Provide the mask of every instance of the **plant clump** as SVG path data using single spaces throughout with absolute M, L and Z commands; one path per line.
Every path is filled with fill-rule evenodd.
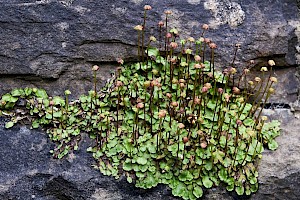
M 7 129 L 19 121 L 30 116 L 33 128 L 44 127 L 47 131 L 51 140 L 58 144 L 51 152 L 55 158 L 61 158 L 72 150 L 76 150 L 82 133 L 86 131 L 96 144 L 88 149 L 96 160 L 95 167 L 104 174 L 118 178 L 123 175 L 127 176 L 127 181 L 145 189 L 154 187 L 160 184 L 167 184 L 171 189 L 173 195 L 188 199 L 199 199 L 205 190 L 220 185 L 225 186 L 228 191 L 234 191 L 239 195 L 249 195 L 258 190 L 258 182 L 257 159 L 261 158 L 265 146 L 274 151 L 279 146 L 274 139 L 279 135 L 279 121 L 268 121 L 267 117 L 261 116 L 263 107 L 274 92 L 273 85 L 278 80 L 271 75 L 275 61 L 268 61 L 269 65 L 262 68 L 262 78 L 258 77 L 251 81 L 248 75 L 253 64 L 252 60 L 239 74 L 235 66 L 235 58 L 240 45 L 236 45 L 232 63 L 221 71 L 215 69 L 214 54 L 218 46 L 205 36 L 208 26 L 204 24 L 199 39 L 190 38 L 184 39 L 180 37 L 177 29 L 167 27 L 172 11 L 165 11 L 165 22 L 158 22 L 158 39 L 151 35 L 146 42 L 146 18 L 152 6 L 144 6 L 144 25 L 138 25 L 134 28 L 138 33 L 138 50 L 139 62 L 125 65 L 122 59 L 117 60 L 120 65 L 114 78 L 99 92 L 96 87 L 98 66 L 92 66 L 94 78 L 93 90 L 74 101 L 69 101 L 70 90 L 65 92 L 65 98 L 48 96 L 45 90 L 35 88 L 15 89 L 1 97 L 1 114 L 11 116 L 11 121 L 6 124 Z M 20 108 L 20 102 L 25 102 L 26 109 Z M 9 111 L 16 107 L 13 113 Z

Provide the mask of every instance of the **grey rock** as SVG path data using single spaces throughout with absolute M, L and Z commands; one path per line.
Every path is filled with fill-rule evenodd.
M 300 159 L 299 155 L 300 145 L 300 138 L 299 134 L 300 128 L 300 123 L 299 119 L 294 116 L 288 109 L 281 109 L 277 110 L 265 110 L 264 114 L 269 115 L 271 119 L 280 119 L 281 123 L 281 134 L 276 140 L 279 145 L 278 149 L 274 151 L 265 150 L 259 166 L 259 192 L 253 195 L 251 199 L 259 200 L 260 199 L 298 199 L 299 197 L 300 190 L 298 186 L 300 179 L 300 165 L 299 167 Z
M 289 71 L 288 79 L 293 83 L 280 82 L 280 91 L 274 100 L 279 100 L 284 93 L 286 102 L 293 103 L 300 93 L 294 88 L 299 88 L 299 79 L 296 75 L 300 69 L 296 67 L 300 62 L 300 41 L 299 2 L 295 0 L 271 1 L 251 1 L 207 0 L 203 1 L 197 0 L 160 1 L 148 0 L 100 1 L 78 0 L 43 0 L 39 1 L 1 1 L 0 16 L 0 76 L 1 84 L 0 95 L 16 87 L 34 86 L 47 88 L 51 95 L 63 94 L 65 89 L 71 89 L 75 98 L 91 87 L 92 74 L 89 70 L 94 63 L 105 67 L 104 71 L 99 70 L 99 87 L 103 85 L 105 81 L 109 76 L 106 72 L 107 66 L 113 70 L 116 65 L 116 59 L 120 57 L 129 62 L 138 60 L 136 46 L 137 37 L 133 27 L 142 23 L 143 5 L 150 4 L 153 8 L 149 13 L 146 36 L 153 35 L 158 36 L 157 27 L 157 22 L 164 19 L 164 10 L 169 9 L 173 11 L 169 24 L 181 30 L 183 39 L 188 35 L 198 38 L 202 31 L 200 27 L 204 23 L 210 24 L 211 29 L 206 35 L 218 44 L 216 55 L 217 67 L 222 68 L 228 66 L 233 58 L 234 45 L 240 42 L 241 48 L 238 52 L 236 62 L 237 67 L 242 68 L 251 58 L 257 62 L 256 70 L 265 65 L 268 59 L 274 59 L 277 64 L 275 71 L 283 81 L 288 77 L 283 72 Z

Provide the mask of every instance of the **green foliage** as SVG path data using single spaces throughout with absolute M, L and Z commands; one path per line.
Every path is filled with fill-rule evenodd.
M 86 95 L 82 95 L 78 100 L 69 102 L 68 96 L 72 93 L 67 89 L 65 98 L 48 96 L 45 90 L 34 88 L 16 89 L 2 96 L 1 103 L 1 113 L 11 117 L 11 121 L 4 126 L 9 128 L 19 121 L 31 115 L 32 128 L 45 127 L 51 140 L 58 145 L 51 152 L 55 158 L 63 158 L 69 151 L 77 150 L 82 132 L 86 132 L 95 142 L 95 146 L 87 148 L 93 155 L 97 162 L 96 168 L 100 170 L 104 175 L 112 176 L 117 179 L 122 175 L 126 175 L 128 183 L 133 183 L 138 187 L 147 189 L 162 184 L 168 185 L 172 190 L 172 194 L 186 199 L 196 199 L 201 197 L 204 190 L 220 185 L 225 185 L 228 191 L 234 191 L 239 195 L 248 195 L 258 190 L 258 172 L 254 164 L 256 159 L 261 157 L 265 146 L 274 151 L 278 146 L 275 139 L 279 134 L 279 121 L 267 122 L 258 110 L 259 105 L 263 105 L 269 96 L 271 92 L 262 92 L 266 97 L 263 103 L 260 98 L 263 82 L 247 83 L 246 78 L 247 73 L 242 73 L 237 77 L 236 70 L 233 66 L 221 72 L 214 69 L 213 53 L 215 48 L 198 39 L 195 43 L 191 39 L 181 42 L 181 51 L 177 52 L 171 46 L 160 54 L 161 50 L 150 45 L 139 47 L 139 56 L 143 58 L 141 62 L 125 65 L 116 72 L 116 78 L 111 80 L 99 93 L 96 89 L 96 78 L 94 84 L 95 89 Z M 201 61 L 196 57 L 197 53 L 203 57 L 205 46 L 211 53 L 210 61 Z M 195 57 L 191 55 L 191 51 L 186 48 L 186 43 L 195 46 Z M 270 90 L 272 83 L 268 80 L 265 91 Z M 176 40 L 175 29 L 172 29 L 172 42 Z M 18 105 L 21 100 L 26 102 L 25 108 Z M 94 78 L 99 67 L 93 66 Z M 239 89 L 243 83 L 246 87 L 243 91 Z M 254 101 L 250 104 L 249 99 L 254 97 Z

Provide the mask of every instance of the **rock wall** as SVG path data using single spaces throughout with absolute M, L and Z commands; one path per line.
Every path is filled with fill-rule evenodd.
M 90 68 L 94 63 L 102 66 L 98 76 L 99 86 L 103 85 L 116 65 L 116 59 L 121 57 L 128 62 L 137 60 L 137 50 L 136 45 L 137 37 L 133 27 L 142 23 L 143 8 L 144 4 L 150 4 L 154 8 L 149 12 L 148 23 L 148 35 L 158 35 L 157 23 L 164 18 L 164 10 L 169 9 L 173 11 L 169 24 L 181 30 L 181 37 L 184 38 L 188 35 L 198 38 L 201 33 L 201 26 L 204 22 L 210 25 L 210 30 L 206 36 L 213 39 L 218 45 L 216 56 L 217 65 L 220 69 L 230 63 L 233 58 L 234 45 L 239 42 L 242 46 L 238 53 L 237 66 L 242 67 L 251 59 L 256 61 L 258 67 L 265 65 L 268 59 L 274 59 L 277 64 L 276 73 L 279 77 L 278 91 L 276 96 L 271 101 L 279 103 L 291 103 L 296 101 L 299 96 L 299 70 L 297 66 L 300 62 L 300 32 L 299 11 L 296 0 L 285 0 L 281 1 L 273 0 L 263 1 L 255 0 L 251 1 L 245 0 L 234 1 L 224 0 L 168 0 L 164 1 L 148 0 L 105 0 L 101 1 L 79 0 L 61 0 L 19 1 L 15 0 L 1 2 L 0 12 L 0 74 L 1 86 L 0 93 L 4 93 L 15 87 L 33 86 L 46 88 L 53 95 L 63 94 L 64 90 L 70 89 L 75 97 L 92 89 L 91 78 L 92 74 Z
M 283 121 L 283 133 L 277 140 L 280 146 L 276 152 L 266 152 L 260 164 L 260 191 L 248 198 L 253 199 L 297 199 L 300 193 L 297 186 L 300 181 L 299 150 L 299 121 L 300 99 L 300 33 L 299 0 L 251 0 L 175 0 L 158 1 L 154 0 L 104 0 L 100 1 L 80 0 L 0 0 L 0 95 L 16 87 L 43 87 L 52 95 L 62 95 L 66 89 L 71 89 L 73 99 L 93 88 L 91 66 L 97 64 L 101 67 L 98 74 L 99 88 L 103 85 L 117 65 L 116 59 L 122 57 L 126 62 L 137 61 L 136 42 L 137 38 L 133 27 L 142 22 L 143 6 L 148 3 L 154 8 L 149 12 L 148 35 L 157 33 L 157 22 L 164 18 L 163 11 L 170 8 L 173 12 L 169 23 L 182 31 L 182 37 L 189 35 L 197 38 L 201 33 L 201 26 L 204 22 L 210 25 L 210 30 L 206 36 L 212 38 L 217 44 L 216 60 L 219 68 L 225 67 L 232 60 L 234 45 L 239 42 L 241 46 L 237 58 L 237 65 L 241 67 L 249 60 L 254 59 L 258 68 L 267 64 L 267 60 L 273 59 L 277 64 L 273 72 L 278 76 L 277 93 L 270 102 L 286 104 L 293 108 L 294 114 L 287 110 L 269 110 L 269 114 Z M 83 140 L 82 149 L 63 160 L 52 160 L 49 153 L 51 145 L 42 131 L 30 130 L 24 126 L 19 126 L 9 130 L 3 129 L 4 119 L 0 119 L 0 199 L 37 199 L 41 200 L 68 199 L 112 199 L 175 199 L 167 188 L 161 186 L 147 191 L 135 188 L 124 180 L 117 181 L 109 177 L 102 176 L 99 172 L 92 169 L 90 165 L 94 160 L 84 151 L 90 142 L 87 138 Z M 204 199 L 244 199 L 247 197 L 238 197 L 221 189 L 214 189 L 206 193 Z

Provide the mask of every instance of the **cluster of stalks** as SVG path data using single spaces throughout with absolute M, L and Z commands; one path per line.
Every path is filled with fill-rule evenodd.
M 164 152 L 170 144 L 178 143 L 177 154 L 177 160 L 184 160 L 184 152 L 181 157 L 179 145 L 182 142 L 190 148 L 210 148 L 212 154 L 216 148 L 220 148 L 225 153 L 225 157 L 231 155 L 233 168 L 237 163 L 236 158 L 240 141 L 246 138 L 239 133 L 240 127 L 245 119 L 255 119 L 250 128 L 255 131 L 256 135 L 250 134 L 246 154 L 241 165 L 245 164 L 252 137 L 257 139 L 256 147 L 261 138 L 260 133 L 266 117 L 261 117 L 262 109 L 274 91 L 272 87 L 273 83 L 277 82 L 276 78 L 271 76 L 272 68 L 275 64 L 272 60 L 268 62 L 269 67 L 263 67 L 261 70 L 265 76 L 266 71 L 270 71 L 268 78 L 262 78 L 257 77 L 253 80 L 249 80 L 248 74 L 255 63 L 251 61 L 238 73 L 234 65 L 237 53 L 240 45 L 235 46 L 233 59 L 230 67 L 223 69 L 222 74 L 215 69 L 214 56 L 217 45 L 208 38 L 205 38 L 205 33 L 209 28 L 207 24 L 202 25 L 202 33 L 197 41 L 192 37 L 181 39 L 177 29 L 169 29 L 168 21 L 172 11 L 165 11 L 165 22 L 161 21 L 158 24 L 159 41 L 151 35 L 147 46 L 144 41 L 147 30 L 146 26 L 147 12 L 152 8 L 145 5 L 143 24 L 135 27 L 138 32 L 138 55 L 140 59 L 139 65 L 132 70 L 132 79 L 126 83 L 119 78 L 127 72 L 125 68 L 118 68 L 117 78 L 114 84 L 117 92 L 116 107 L 116 118 L 115 125 L 117 131 L 127 123 L 124 116 L 120 117 L 120 110 L 131 108 L 135 113 L 131 129 L 131 141 L 137 148 L 139 137 L 149 132 L 156 140 L 156 147 L 158 155 Z M 150 42 L 155 43 L 162 54 L 153 55 L 148 53 L 155 48 L 150 46 Z M 234 138 L 234 151 L 229 151 L 229 141 Z M 225 135 L 226 143 L 222 146 L 220 140 Z M 172 128 L 174 124 L 178 124 L 178 130 L 174 132 Z M 198 133 L 196 138 L 191 137 L 193 131 Z M 185 127 L 185 134 L 180 134 Z M 123 60 L 118 62 L 123 64 Z M 139 79 L 140 75 L 144 79 Z M 255 153 L 251 156 L 255 158 Z M 207 56 L 208 60 L 204 60 Z

